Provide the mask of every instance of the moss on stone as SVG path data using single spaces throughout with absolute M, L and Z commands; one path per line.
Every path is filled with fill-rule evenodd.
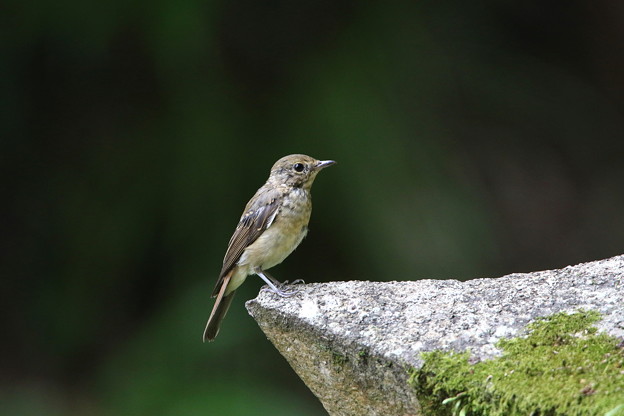
M 349 361 L 348 357 L 344 355 L 334 351 L 332 351 L 332 363 L 336 371 L 342 371 L 342 369 Z
M 601 316 L 596 312 L 582 310 L 572 314 L 560 313 L 547 318 L 541 318 L 529 325 L 527 336 L 502 340 L 496 345 L 504 352 L 498 358 L 472 364 L 469 352 L 463 353 L 452 353 L 436 351 L 423 354 L 424 364 L 421 369 L 413 371 L 410 382 L 417 391 L 425 415 L 470 415 L 507 416 L 520 415 L 577 416 L 592 415 L 624 416 L 624 346 L 616 339 L 598 331 L 593 325 Z

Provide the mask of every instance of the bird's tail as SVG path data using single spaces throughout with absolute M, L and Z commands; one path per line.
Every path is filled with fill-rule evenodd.
M 213 341 L 216 337 L 219 331 L 221 322 L 225 316 L 234 297 L 235 291 L 233 291 L 225 296 L 218 296 L 209 319 L 206 325 L 203 335 L 203 341 Z

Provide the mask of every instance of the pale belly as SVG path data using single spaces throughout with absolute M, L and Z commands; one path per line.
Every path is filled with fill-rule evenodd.
M 279 224 L 274 224 L 266 230 L 263 233 L 259 238 L 244 251 L 237 265 L 240 266 L 247 265 L 251 266 L 249 272 L 252 273 L 254 268 L 258 267 L 265 270 L 279 264 L 294 251 L 301 242 L 307 233 L 307 221 L 305 225 L 299 225 L 288 227 L 288 231 Z
M 254 274 L 257 268 L 266 270 L 280 263 L 293 252 L 303 239 L 307 233 L 307 220 L 304 226 L 299 224 L 296 232 L 284 232 L 284 227 L 274 224 L 266 230 L 256 241 L 246 248 L 241 257 L 234 268 L 232 277 L 226 291 L 226 295 L 237 289 L 245 280 L 248 275 Z
M 282 262 L 301 242 L 307 233 L 307 226 L 303 226 L 298 233 L 283 233 L 279 227 L 271 226 L 251 245 L 243 252 L 239 261 L 233 270 L 233 274 L 225 293 L 226 295 L 237 289 L 245 280 L 247 276 L 255 273 L 256 268 L 266 270 Z

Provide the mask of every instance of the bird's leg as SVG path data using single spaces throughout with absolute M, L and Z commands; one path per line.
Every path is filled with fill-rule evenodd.
M 253 271 L 266 282 L 272 292 L 277 294 L 283 297 L 288 297 L 293 295 L 299 291 L 297 290 L 282 290 L 277 286 L 284 286 L 282 284 L 265 271 L 259 268 L 257 268 Z
M 263 280 L 267 281 L 267 277 L 275 286 L 280 286 L 283 284 L 280 282 L 270 274 L 267 272 L 259 268 L 255 269 L 255 273 L 259 275 Z

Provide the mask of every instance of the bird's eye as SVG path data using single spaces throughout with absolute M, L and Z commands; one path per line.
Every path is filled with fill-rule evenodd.
M 301 172 L 303 171 L 305 167 L 304 164 L 300 163 L 296 163 L 293 165 L 293 169 L 297 172 Z

